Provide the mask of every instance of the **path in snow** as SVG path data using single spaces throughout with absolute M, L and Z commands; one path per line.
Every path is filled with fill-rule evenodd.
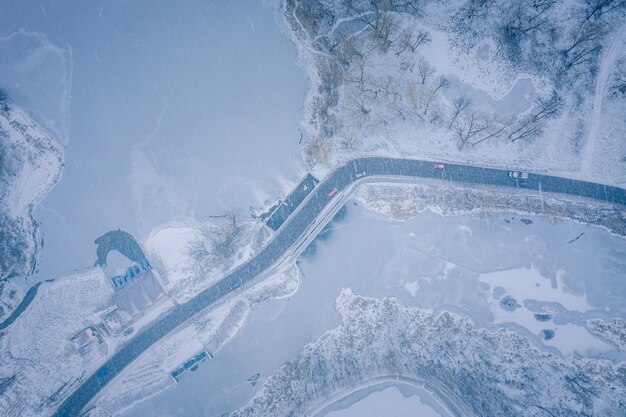
M 622 50 L 621 46 L 626 38 L 626 25 L 622 25 L 622 27 L 618 30 L 614 39 L 607 51 L 601 62 L 597 78 L 591 125 L 582 156 L 581 165 L 581 172 L 586 179 L 592 179 L 592 166 L 600 123 L 602 104 L 606 87 L 606 82 L 614 66 L 616 60 L 619 54 Z

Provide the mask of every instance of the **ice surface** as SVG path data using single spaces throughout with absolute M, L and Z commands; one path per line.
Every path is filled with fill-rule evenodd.
M 296 66 L 296 51 L 275 23 L 274 5 L 245 2 L 188 3 L 183 6 L 142 1 L 126 5 L 101 1 L 94 3 L 42 5 L 14 0 L 3 3 L 0 36 L 11 34 L 21 28 L 28 32 L 45 34 L 50 44 L 72 51 L 73 67 L 70 112 L 71 122 L 63 179 L 35 213 L 46 237 L 38 279 L 63 276 L 75 268 L 93 265 L 93 239 L 106 231 L 121 228 L 140 238 L 161 223 L 223 213 L 227 209 L 263 205 L 266 199 L 283 195 L 305 172 L 300 146 L 299 121 L 307 86 L 303 71 Z M 56 48 L 40 47 L 41 66 L 22 66 L 30 72 L 2 78 L 12 80 L 19 76 L 35 83 L 44 67 L 55 71 Z M 14 47 L 1 54 L 4 62 L 17 64 L 27 49 Z M 56 90 L 28 84 L 28 106 L 33 100 L 31 92 Z M 53 88 L 67 87 L 65 78 L 52 74 L 61 81 Z M 47 110 L 53 101 L 47 99 L 39 104 Z
M 9 97 L 35 117 L 44 127 L 55 135 L 55 139 L 65 144 L 68 139 L 70 124 L 69 108 L 70 103 L 73 64 L 72 49 L 65 43 L 55 44 L 49 41 L 45 34 L 36 32 L 28 32 L 20 26 L 7 25 L 3 19 L 3 30 L 0 35 L 5 35 L 7 30 L 16 26 L 19 30 L 0 38 L 0 84 L 0 88 L 6 91 Z
M 396 417 L 440 417 L 448 415 L 438 412 L 430 406 L 422 402 L 419 395 L 413 394 L 406 394 L 399 390 L 397 386 L 393 386 L 384 388 L 376 392 L 357 393 L 342 402 L 348 402 L 347 408 L 329 412 L 322 416 L 329 417 L 377 417 L 381 416 Z M 428 395 L 425 392 L 421 395 Z M 351 399 L 354 403 L 350 404 Z

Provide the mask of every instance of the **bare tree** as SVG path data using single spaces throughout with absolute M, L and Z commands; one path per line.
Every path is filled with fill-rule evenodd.
M 423 89 L 416 81 L 412 80 L 408 82 L 406 98 L 407 96 L 408 107 L 402 117 L 407 117 L 414 121 L 424 121 L 424 117 L 422 115 L 420 111 L 422 101 Z
M 540 120 L 553 117 L 559 112 L 562 107 L 563 103 L 562 99 L 556 91 L 552 91 L 551 95 L 547 98 L 539 98 L 536 102 L 536 110 L 534 113 L 536 119 Z
M 354 115 L 358 122 L 364 122 L 368 117 L 371 111 L 365 104 L 364 100 L 362 96 L 357 96 L 352 99 L 351 104 L 355 111 Z
M 355 83 L 364 88 L 366 81 L 366 69 L 368 64 L 366 60 L 362 58 L 357 58 L 351 63 L 353 64 L 351 67 L 353 70 L 349 72 L 349 76 L 348 79 L 351 83 Z
M 445 114 L 443 110 L 439 107 L 434 107 L 430 114 L 429 123 L 430 123 L 438 127 L 442 127 Z
M 615 69 L 616 73 L 612 84 L 609 89 L 611 96 L 616 97 L 621 96 L 626 96 L 626 59 L 618 61 Z
M 217 224 L 212 223 L 204 225 L 200 228 L 201 234 L 201 238 L 190 243 L 188 250 L 191 258 L 195 260 L 192 266 L 194 273 L 198 275 L 204 274 L 213 267 L 229 262 L 234 255 L 237 248 L 237 240 L 242 230 L 243 225 L 242 216 L 238 210 L 230 210 L 225 213 Z
M 306 151 L 309 162 L 313 164 L 320 163 L 324 163 L 328 161 L 330 156 L 331 150 L 331 145 L 328 139 L 323 137 L 316 137 L 307 143 Z
M 409 49 L 412 42 L 413 30 L 412 28 L 406 28 L 401 31 L 398 40 L 398 49 L 395 54 L 398 56 L 408 49 Z
M 223 222 L 220 223 L 216 230 L 208 230 L 204 231 L 205 236 L 209 238 L 211 245 L 212 253 L 215 258 L 220 259 L 224 261 L 230 259 L 234 254 L 236 247 L 236 242 L 242 228 L 241 216 L 239 210 L 228 210 L 224 215 Z
M 398 56 L 405 51 L 409 50 L 414 53 L 420 46 L 427 43 L 431 41 L 429 32 L 425 31 L 419 31 L 415 32 L 413 27 L 403 29 L 399 36 L 398 41 L 398 49 L 395 54 Z
M 593 18 L 597 19 L 603 15 L 614 10 L 621 9 L 625 8 L 626 4 L 626 0 L 585 0 L 586 5 L 585 18 L 588 20 Z
M 393 43 L 393 36 L 397 29 L 397 24 L 396 20 L 392 14 L 388 12 L 385 12 L 380 15 L 379 22 L 377 25 L 377 29 L 372 32 L 375 40 L 379 48 L 382 52 L 386 52 Z
M 359 15 L 356 20 L 363 22 L 370 33 L 373 40 L 374 40 L 381 51 L 386 52 L 393 42 L 392 38 L 397 28 L 397 24 L 396 20 L 391 12 L 391 2 L 382 0 L 370 0 L 370 7 L 368 11 Z
M 425 84 L 426 80 L 435 73 L 435 68 L 430 65 L 427 60 L 421 59 L 418 64 L 418 73 L 420 77 L 421 81 L 421 84 Z
M 510 119 L 503 122 L 493 121 L 492 122 L 488 130 L 488 134 L 480 139 L 477 140 L 471 143 L 472 147 L 491 139 L 496 139 L 500 137 L 506 129 L 507 129 L 513 124 L 513 120 Z
M 513 142 L 523 139 L 528 139 L 538 135 L 543 131 L 542 125 L 535 119 L 533 115 L 528 115 L 521 118 L 515 130 L 508 135 L 509 139 Z
M 580 64 L 589 60 L 593 57 L 593 53 L 597 51 L 601 48 L 600 42 L 605 34 L 605 28 L 601 23 L 592 21 L 585 20 L 575 29 L 570 32 L 569 36 L 571 43 L 569 47 L 562 52 L 566 60 L 566 66 L 571 67 Z
M 418 17 L 424 16 L 424 0 L 391 0 L 391 7 L 394 11 L 408 13 Z
M 351 36 L 350 37 L 344 38 L 338 46 L 337 53 L 336 51 L 335 55 L 340 64 L 346 67 L 352 65 L 355 60 L 364 60 L 365 56 L 364 52 L 362 51 L 362 47 L 356 39 L 355 37 Z
M 437 98 L 441 90 L 447 88 L 450 82 L 444 77 L 439 77 L 435 85 L 426 92 L 423 96 L 423 115 L 426 115 L 433 103 Z
M 517 126 L 507 137 L 513 142 L 522 139 L 526 139 L 541 133 L 543 123 L 546 119 L 554 117 L 559 112 L 562 107 L 562 99 L 554 90 L 550 97 L 546 99 L 540 98 L 537 102 L 534 110 L 529 114 L 523 117 L 519 122 Z
M 591 407 L 593 400 L 598 395 L 598 389 L 595 382 L 591 376 L 579 371 L 573 376 L 565 376 L 565 388 L 574 393 L 587 407 Z
M 531 2 L 514 2 L 513 7 L 509 12 L 509 21 L 507 25 L 507 29 L 519 38 L 530 34 L 541 28 L 546 26 L 547 22 L 546 17 L 548 12 L 554 5 L 558 3 L 558 0 L 534 0 Z
M 378 77 L 373 80 L 372 84 L 376 91 L 376 96 L 386 100 L 393 103 L 400 97 L 400 95 L 397 89 L 397 80 L 389 75 L 382 77 Z
M 471 99 L 461 96 L 453 100 L 454 110 L 450 121 L 447 127 L 450 129 L 459 115 L 466 109 L 471 105 Z
M 454 129 L 459 140 L 459 148 L 462 149 L 467 145 L 472 138 L 490 128 L 492 124 L 490 120 L 481 118 L 474 112 L 466 112 L 455 124 Z
M 462 14 L 465 18 L 471 22 L 476 18 L 481 18 L 486 16 L 488 9 L 491 4 L 491 0 L 468 0 L 461 10 Z

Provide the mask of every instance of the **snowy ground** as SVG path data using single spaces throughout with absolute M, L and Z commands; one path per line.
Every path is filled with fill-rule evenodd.
M 39 127 L 28 114 L 3 95 L 0 89 L 0 155 L 0 280 L 16 277 L 26 278 L 34 272 L 37 263 L 38 251 L 42 245 L 41 232 L 33 216 L 33 212 L 39 203 L 59 180 L 63 164 L 63 151 L 61 145 L 48 133 Z
M 586 147 L 583 156 L 582 170 L 585 175 L 591 178 L 609 178 L 614 175 L 614 182 L 623 186 L 626 180 L 620 173 L 626 172 L 626 142 L 624 134 L 626 130 L 626 92 L 618 90 L 624 88 L 624 74 L 626 70 L 626 26 L 623 26 L 619 32 L 615 34 L 604 56 L 597 78 L 597 82 L 594 100 L 594 111 Z
M 0 399 L 0 413 L 4 416 L 25 416 L 48 415 L 51 407 L 55 405 L 85 377 L 95 371 L 105 360 L 109 351 L 106 341 L 100 336 L 100 341 L 94 341 L 81 352 L 72 343 L 70 339 L 79 332 L 90 326 L 96 326 L 111 305 L 112 286 L 100 268 L 93 268 L 85 272 L 60 279 L 52 283 L 44 283 L 39 289 L 36 297 L 28 308 L 0 337 L 0 350 L 2 357 L 0 364 L 0 380 L 2 384 L 2 395 Z

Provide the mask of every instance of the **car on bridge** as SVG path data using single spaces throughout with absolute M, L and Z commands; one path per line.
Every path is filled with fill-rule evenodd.
M 522 180 L 528 179 L 528 174 L 527 172 L 515 171 L 509 171 L 508 174 L 509 177 L 519 179 L 524 179 Z

